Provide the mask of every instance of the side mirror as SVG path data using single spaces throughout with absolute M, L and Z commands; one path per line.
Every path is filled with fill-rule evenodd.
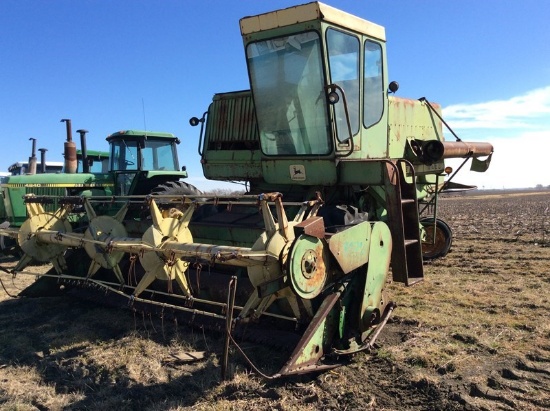
M 396 92 L 399 88 L 399 83 L 395 81 L 391 81 L 388 87 L 388 93 L 390 93 L 391 94 Z
M 200 119 L 196 117 L 192 117 L 189 121 L 189 124 L 194 127 L 198 125 L 202 122 L 204 122 L 204 118 L 202 119 Z

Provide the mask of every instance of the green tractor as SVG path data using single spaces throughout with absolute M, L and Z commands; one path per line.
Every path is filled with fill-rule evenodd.
M 51 261 L 55 267 L 48 275 L 59 282 L 72 281 L 101 288 L 140 306 L 146 303 L 203 324 L 216 323 L 225 334 L 224 373 L 229 344 L 246 337 L 273 345 L 294 340 L 289 357 L 276 376 L 323 370 L 338 366 L 342 356 L 371 348 L 395 307 L 384 291 L 389 280 L 409 285 L 423 281 L 423 259 L 446 255 L 450 247 L 451 231 L 437 216 L 437 194 L 451 186 L 452 173 L 445 165 L 446 158 L 462 158 L 479 171 L 486 169 L 494 148 L 489 143 L 445 142 L 440 107 L 424 99 L 414 100 L 396 97 L 397 83 L 388 81 L 385 28 L 318 2 L 243 18 L 240 22 L 250 81 L 250 90 L 216 94 L 204 116 L 191 118 L 190 123 L 200 127 L 199 151 L 205 177 L 216 181 L 240 181 L 246 183 L 246 194 L 221 197 L 185 193 L 179 186 L 152 196 L 146 195 L 157 185 L 165 186 L 166 171 L 142 171 L 144 167 L 159 170 L 159 157 L 149 156 L 145 163 L 140 152 L 151 144 L 150 137 L 116 134 L 108 138 L 111 144 L 111 174 L 102 176 L 101 188 L 90 187 L 73 194 L 81 197 L 58 198 L 58 210 L 48 212 L 45 208 L 52 197 L 25 197 L 29 217 L 19 230 L 3 229 L 2 234 L 16 237 L 25 254 L 15 270 L 22 273 L 29 258 Z M 75 231 L 69 220 L 76 210 L 83 210 L 82 219 L 89 224 Z M 133 205 L 140 204 L 139 216 L 128 217 Z M 116 213 L 104 207 L 117 202 L 122 205 Z M 68 249 L 80 256 L 78 260 L 65 256 Z M 143 216 L 143 204 L 147 205 L 150 214 Z
M 115 132 L 107 137 L 110 147 L 110 152 L 86 150 L 86 130 L 80 130 L 82 149 L 77 151 L 71 137 L 71 120 L 64 120 L 67 125 L 67 140 L 65 144 L 65 161 L 62 168 L 51 168 L 58 163 L 45 162 L 44 149 L 40 149 L 43 157 L 39 166 L 35 164 L 33 173 L 13 172 L 11 176 L 3 177 L 0 186 L 1 199 L 0 218 L 4 227 L 18 228 L 28 219 L 26 202 L 48 198 L 44 205 L 44 211 L 53 212 L 59 208 L 59 200 L 68 197 L 84 197 L 99 196 L 104 197 L 119 196 L 146 195 L 170 192 L 174 190 L 194 195 L 198 192 L 195 188 L 179 180 L 188 177 L 184 167 L 180 170 L 176 147 L 181 141 L 171 133 L 128 130 Z M 88 225 L 85 213 L 74 211 L 68 218 L 73 227 Z M 0 236 L 0 243 L 4 252 L 14 251 L 14 243 L 4 236 Z M 33 154 L 28 163 L 21 164 L 17 170 L 33 171 L 33 156 L 36 163 L 35 150 L 33 141 Z M 128 218 L 139 219 L 141 206 L 133 207 L 133 213 L 128 214 Z M 113 213 L 118 209 L 115 205 L 109 212 Z

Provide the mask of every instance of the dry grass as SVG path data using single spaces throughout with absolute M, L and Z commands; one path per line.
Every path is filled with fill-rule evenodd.
M 381 335 L 377 352 L 356 355 L 348 365 L 319 375 L 290 378 L 271 382 L 250 373 L 237 354 L 232 357 L 233 380 L 220 382 L 219 354 L 221 349 L 220 337 L 170 323 L 75 298 L 11 299 L 0 289 L 0 342 L 0 410 L 78 410 L 82 409 L 155 410 L 237 410 L 244 409 L 311 410 L 315 409 L 438 410 L 442 409 L 501 410 L 542 410 L 550 407 L 550 249 L 549 193 L 524 196 L 481 196 L 446 199 L 441 202 L 441 213 L 454 229 L 455 238 L 451 254 L 426 266 L 426 281 L 409 289 L 392 283 L 387 294 L 399 304 L 394 317 Z M 0 274 L 0 278 L 11 294 L 26 286 L 33 279 L 21 275 L 12 280 L 7 274 Z M 272 367 L 271 351 L 263 350 L 254 356 L 264 370 Z M 206 352 L 205 358 L 192 362 L 179 360 L 185 352 Z

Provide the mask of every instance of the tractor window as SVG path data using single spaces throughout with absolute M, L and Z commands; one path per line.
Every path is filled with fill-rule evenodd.
M 111 168 L 113 171 L 120 170 L 138 170 L 138 146 L 137 141 L 116 140 L 111 142 Z
M 95 156 L 89 156 L 90 171 L 88 172 L 95 174 L 104 173 L 108 173 L 109 169 L 109 157 L 101 157 L 99 158 Z M 83 161 L 80 157 L 78 160 L 78 164 L 77 168 L 78 172 L 82 172 L 83 168 Z
M 359 63 L 360 43 L 357 37 L 330 28 L 326 33 L 327 39 L 331 82 L 339 86 L 344 90 L 350 121 L 352 135 L 358 134 L 359 129 L 360 119 L 360 107 Z M 341 99 L 339 104 L 334 105 L 334 111 L 337 134 L 339 141 L 345 141 L 349 136 L 348 128 L 344 104 L 344 99 L 340 96 Z
M 178 165 L 175 160 L 175 156 L 174 147 L 171 140 L 157 140 L 147 139 L 145 142 L 145 147 L 141 149 L 142 161 L 142 170 L 159 170 L 178 171 Z
M 326 155 L 331 151 L 327 114 L 327 105 L 324 93 L 324 78 L 319 35 L 315 32 L 307 32 L 298 34 L 251 43 L 246 48 L 251 83 L 256 110 L 262 150 L 266 155 Z
M 365 41 L 364 82 L 364 127 L 370 127 L 379 121 L 382 115 L 384 106 L 384 92 L 382 72 L 382 53 L 381 46 L 377 43 L 370 41 Z
M 108 163 L 109 159 L 107 158 L 103 158 L 99 159 L 94 159 L 90 167 L 90 172 L 93 173 L 107 173 L 108 171 Z

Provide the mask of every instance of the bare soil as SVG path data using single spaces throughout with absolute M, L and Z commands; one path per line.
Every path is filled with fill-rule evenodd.
M 221 336 L 127 309 L 122 310 L 70 295 L 64 297 L 10 298 L 35 279 L 31 276 L 0 273 L 3 287 L 0 291 L 0 410 L 146 410 L 227 410 L 247 408 L 257 410 L 355 410 L 544 410 L 550 408 L 550 192 L 535 192 L 463 195 L 441 199 L 440 216 L 452 226 L 455 236 L 451 252 L 444 258 L 426 264 L 425 282 L 412 287 L 390 284 L 387 293 L 398 305 L 393 317 L 383 331 L 373 352 L 357 354 L 341 367 L 325 373 L 267 381 L 253 373 L 239 354 L 233 348 L 230 365 L 232 380 L 220 381 Z M 259 368 L 268 373 L 275 371 L 283 352 L 245 344 L 246 350 Z M 4 258 L 1 265 L 8 268 L 16 262 Z M 39 271 L 48 267 L 32 267 Z

